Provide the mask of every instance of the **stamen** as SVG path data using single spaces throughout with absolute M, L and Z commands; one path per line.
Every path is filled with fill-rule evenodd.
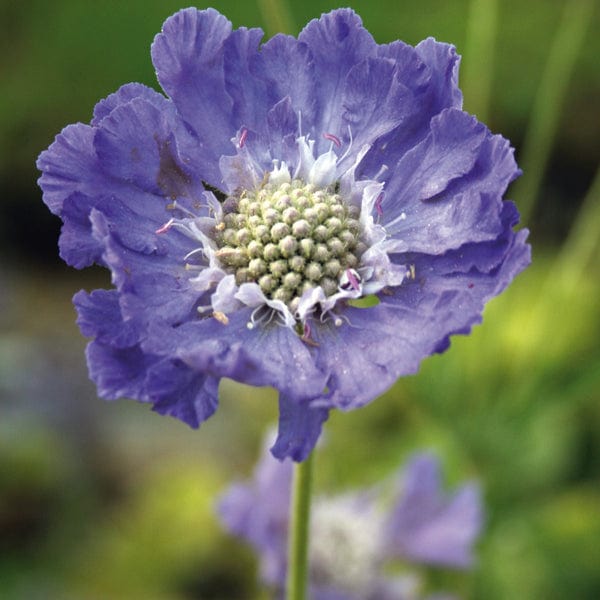
M 377 173 L 373 178 L 373 180 L 378 181 L 380 181 L 380 179 L 383 175 L 389 168 L 387 165 L 383 164 L 380 168 Z
M 378 196 L 375 202 L 375 208 L 377 212 L 378 217 L 382 217 L 383 215 L 383 210 L 381 205 L 384 198 L 385 193 L 381 192 Z
M 245 127 L 241 132 L 238 144 L 238 146 L 240 149 L 244 147 L 248 133 L 248 131 Z
M 332 142 L 334 144 L 339 148 L 341 147 L 341 143 L 340 139 L 336 136 L 330 133 L 323 133 L 323 138 L 327 140 Z
M 311 338 L 311 328 L 307 320 L 303 324 L 304 329 L 303 334 L 300 340 L 308 345 L 318 348 L 319 344 Z
M 353 269 L 346 269 L 346 275 L 351 286 L 355 291 L 360 291 L 360 277 L 357 272 Z
M 185 255 L 184 260 L 185 261 L 186 261 L 193 256 L 199 253 L 205 253 L 205 251 L 204 247 L 200 247 L 191 251 L 187 254 Z
M 347 149 L 344 153 L 337 161 L 338 164 L 342 162 L 349 154 L 351 150 L 353 142 L 353 138 L 350 125 L 348 125 L 349 144 Z
M 226 314 L 220 311 L 215 311 L 212 313 L 212 317 L 219 322 L 224 325 L 228 325 L 229 323 L 229 319 Z
M 179 210 L 188 216 L 192 218 L 196 218 L 198 215 L 194 213 L 185 207 L 177 203 L 177 201 L 174 201 L 166 206 L 167 210 Z
M 155 233 L 160 235 L 165 233 L 170 229 L 174 222 L 174 218 L 172 218 L 163 225 L 156 230 Z

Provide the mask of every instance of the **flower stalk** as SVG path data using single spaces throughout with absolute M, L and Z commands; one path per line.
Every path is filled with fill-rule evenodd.
M 306 596 L 308 576 L 308 558 L 311 498 L 312 491 L 313 451 L 304 462 L 295 463 L 292 495 L 290 508 L 291 512 L 289 538 L 287 584 L 287 600 L 305 600 Z

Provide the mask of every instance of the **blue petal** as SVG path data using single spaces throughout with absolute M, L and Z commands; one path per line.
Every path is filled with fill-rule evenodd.
M 352 67 L 366 58 L 375 55 L 377 46 L 369 32 L 363 28 L 361 18 L 350 9 L 338 9 L 324 15 L 320 19 L 309 22 L 299 35 L 298 40 L 306 44 L 310 51 L 314 63 L 315 95 L 318 106 L 315 123 L 306 123 L 311 128 L 303 133 L 311 132 L 316 142 L 315 147 L 317 155 L 326 151 L 331 144 L 322 138 L 322 133 L 332 133 L 339 137 L 347 133 L 342 125 L 343 103 L 343 92 L 346 78 Z
M 99 186 L 106 185 L 100 169 L 93 144 L 95 132 L 93 128 L 87 125 L 77 123 L 64 128 L 47 150 L 41 153 L 37 160 L 37 168 L 43 172 L 38 182 L 43 191 L 43 200 L 54 214 L 61 215 L 64 201 L 73 193 L 78 192 L 92 196 L 97 192 Z
M 117 348 L 126 348 L 134 346 L 139 340 L 140 332 L 131 320 L 123 322 L 119 301 L 119 293 L 115 290 L 108 290 L 98 289 L 89 294 L 82 290 L 72 298 L 78 313 L 77 323 L 83 335 L 87 337 L 94 337 L 97 342 Z
M 259 70 L 267 81 L 273 96 L 273 103 L 289 96 L 292 110 L 296 115 L 300 113 L 305 133 L 313 127 L 316 118 L 317 90 L 319 82 L 315 75 L 315 70 L 312 55 L 306 44 L 301 42 L 290 36 L 280 34 L 275 36 L 264 44 L 259 55 Z
M 113 400 L 125 397 L 144 401 L 148 400 L 145 394 L 145 381 L 149 368 L 156 363 L 156 358 L 146 354 L 137 346 L 120 348 L 94 341 L 87 346 L 86 355 L 90 377 L 96 385 L 99 396 L 106 399 Z
M 502 225 L 499 216 L 502 209 L 501 198 L 508 184 L 519 173 L 508 142 L 499 136 L 492 136 L 484 126 L 465 113 L 451 109 L 432 119 L 430 135 L 402 158 L 386 186 L 384 199 L 381 205 L 383 213 L 382 221 L 388 233 L 400 241 L 395 251 L 412 251 L 440 254 L 449 249 L 456 248 L 469 241 L 474 242 L 492 239 L 501 233 Z
M 233 32 L 225 42 L 224 69 L 226 90 L 233 100 L 233 120 L 248 128 L 258 131 L 264 131 L 267 111 L 273 102 L 270 98 L 271 94 L 263 75 L 258 64 L 260 42 L 263 36 L 262 30 L 242 28 Z
M 421 141 L 429 132 L 429 124 L 432 118 L 447 108 L 462 108 L 462 95 L 457 86 L 459 57 L 453 46 L 437 42 L 430 38 L 414 48 L 400 41 L 396 41 L 386 45 L 379 46 L 377 52 L 378 57 L 392 60 L 395 64 L 399 78 L 409 94 L 401 107 L 408 115 L 395 129 L 379 138 L 364 158 L 358 171 L 359 176 L 369 178 L 376 176 L 383 163 L 391 169 L 402 156 Z M 388 181 L 385 173 L 381 180 Z
M 152 58 L 160 84 L 175 104 L 182 117 L 195 131 L 202 142 L 204 152 L 210 165 L 217 165 L 219 157 L 232 151 L 230 140 L 238 127 L 231 118 L 232 100 L 225 90 L 224 71 L 224 43 L 231 33 L 231 23 L 214 9 L 199 11 L 193 7 L 178 12 L 166 20 L 160 33 L 155 37 L 151 50 Z
M 279 398 L 279 427 L 277 439 L 271 449 L 273 456 L 280 460 L 290 458 L 297 462 L 301 462 L 306 459 L 316 444 L 321 433 L 322 425 L 327 419 L 329 415 L 329 410 L 324 408 L 312 408 L 308 405 L 296 401 L 287 397 L 282 393 Z
M 249 330 L 246 326 L 250 319 L 252 309 L 241 309 L 228 315 L 229 321 L 227 326 L 210 317 L 184 323 L 177 327 L 166 327 L 159 323 L 152 323 L 148 332 L 148 337 L 144 342 L 144 348 L 149 352 L 178 358 L 193 368 L 220 377 L 228 377 L 240 382 L 258 386 L 272 386 L 291 398 L 302 400 L 320 397 L 328 376 L 317 368 L 308 348 L 293 330 L 285 326 L 274 324 Z
M 122 86 L 116 91 L 97 103 L 94 109 L 91 125 L 96 126 L 117 107 L 127 103 L 135 98 L 142 98 L 160 108 L 164 105 L 165 98 L 153 89 L 139 83 L 129 83 Z
M 527 231 L 512 232 L 514 208 L 508 203 L 503 215 L 505 231 L 498 239 L 485 243 L 467 245 L 440 257 L 414 254 L 400 257 L 413 263 L 415 279 L 408 278 L 399 286 L 388 289 L 379 295 L 379 305 L 361 309 L 348 307 L 343 314 L 345 322 L 338 328 L 330 322 L 323 324 L 315 323 L 311 334 L 319 346 L 314 349 L 316 366 L 331 375 L 327 383 L 326 406 L 348 409 L 357 407 L 371 401 L 391 386 L 399 377 L 415 373 L 424 358 L 447 348 L 449 335 L 460 333 L 467 333 L 473 325 L 481 321 L 481 315 L 486 302 L 501 292 L 530 262 L 530 248 L 526 243 Z
M 198 176 L 206 181 L 219 182 L 220 178 L 215 164 L 207 163 L 200 144 L 189 134 L 171 102 L 167 100 L 149 102 L 144 98 L 138 97 L 113 109 L 100 123 L 94 141 L 96 151 L 103 168 L 111 177 L 128 182 L 145 191 L 172 199 L 190 196 L 199 201 L 202 188 L 199 184 Z
M 367 144 L 372 144 L 387 133 L 400 127 L 404 137 L 413 129 L 416 121 L 422 118 L 423 110 L 423 96 L 427 81 L 425 65 L 420 61 L 414 49 L 409 46 L 403 46 L 405 56 L 396 61 L 385 58 L 369 58 L 355 65 L 348 74 L 343 91 L 344 122 L 350 126 L 355 147 L 357 151 Z M 387 163 L 387 154 L 383 154 L 382 159 Z
M 111 269 L 113 282 L 121 294 L 120 306 L 125 317 L 136 320 L 145 328 L 146 323 L 156 320 L 163 320 L 169 323 L 178 323 L 189 318 L 194 312 L 194 307 L 199 298 L 199 293 L 193 290 L 189 275 L 185 268 L 183 257 L 191 248 L 184 245 L 190 241 L 177 231 L 161 237 L 156 234 L 145 231 L 141 228 L 149 223 L 137 224 L 134 218 L 130 228 L 127 227 L 129 212 L 118 206 L 120 221 L 115 214 L 112 221 L 99 211 L 93 211 L 91 218 L 94 228 L 94 234 L 97 239 L 101 240 L 104 248 L 103 258 L 106 265 Z
M 76 191 L 65 199 L 61 208 L 63 223 L 59 240 L 59 252 L 62 259 L 68 264 L 79 269 L 89 266 L 94 263 L 102 264 L 103 244 L 92 235 L 92 228 L 89 218 L 90 214 L 96 203 L 96 199 L 87 196 Z
M 150 400 L 154 402 L 153 410 L 161 414 L 175 417 L 186 423 L 195 429 L 214 413 L 218 404 L 218 389 L 219 379 L 194 371 L 179 361 L 167 360 L 160 362 L 152 367 L 145 382 L 145 392 Z

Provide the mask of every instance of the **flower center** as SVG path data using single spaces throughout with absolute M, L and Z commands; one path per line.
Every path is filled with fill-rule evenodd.
M 239 197 L 228 197 L 223 206 L 223 220 L 216 225 L 213 236 L 218 248 L 215 254 L 225 271 L 235 274 L 236 283 L 257 282 L 266 298 L 283 301 L 293 313 L 298 306 L 301 297 L 306 291 L 320 286 L 327 297 L 337 293 L 341 286 L 351 285 L 356 275 L 354 270 L 367 247 L 360 237 L 359 208 L 347 205 L 331 186 L 323 188 L 295 179 L 281 184 L 268 183 L 254 191 L 243 191 Z

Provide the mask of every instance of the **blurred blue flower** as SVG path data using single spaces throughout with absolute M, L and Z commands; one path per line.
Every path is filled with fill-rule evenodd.
M 154 409 L 196 427 L 216 410 L 219 380 L 224 376 L 251 385 L 275 387 L 280 393 L 280 430 L 272 453 L 302 461 L 314 446 L 330 408 L 353 409 L 374 400 L 401 376 L 415 372 L 424 356 L 447 349 L 451 333 L 467 333 L 480 319 L 485 302 L 502 291 L 530 261 L 525 231 L 512 232 L 519 216 L 513 204 L 501 199 L 509 183 L 519 174 L 509 143 L 461 110 L 462 96 L 457 84 L 459 58 L 452 46 L 427 39 L 413 48 L 399 41 L 378 46 L 351 9 L 336 10 L 308 24 L 297 39 L 280 34 L 262 45 L 260 29 L 237 29 L 216 11 L 189 8 L 169 17 L 151 47 L 158 79 L 168 97 L 140 84 L 127 84 L 97 104 L 91 124 L 70 124 L 38 158 L 44 202 L 64 221 L 59 243 L 62 259 L 78 269 L 97 263 L 111 270 L 114 289 L 78 293 L 74 298 L 82 334 L 94 338 L 86 350 L 90 374 L 103 398 L 131 397 L 152 404 Z
M 450 495 L 442 490 L 438 460 L 430 454 L 416 454 L 397 475 L 392 494 L 382 487 L 331 497 L 316 497 L 313 502 L 309 552 L 311 595 L 315 600 L 397 600 L 422 597 L 419 591 L 421 582 L 417 574 L 404 571 L 396 576 L 389 573 L 395 562 L 468 569 L 473 563 L 472 548 L 481 530 L 483 518 L 479 488 L 473 483 L 465 485 Z M 277 462 L 267 453 L 266 447 L 251 482 L 232 485 L 223 496 L 219 505 L 220 519 L 231 533 L 244 539 L 255 548 L 260 558 L 260 580 L 283 595 L 286 573 L 286 556 L 288 529 L 288 509 L 291 491 L 292 461 Z

